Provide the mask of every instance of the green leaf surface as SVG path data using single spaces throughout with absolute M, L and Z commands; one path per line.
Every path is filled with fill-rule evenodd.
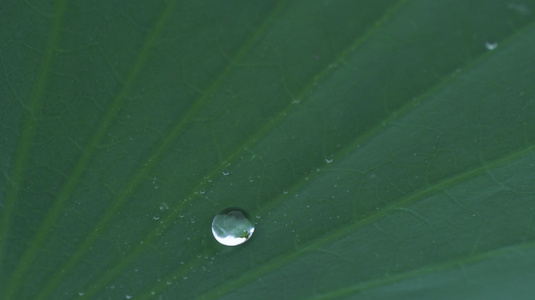
M 28 1 L 6 0 L 0 12 L 0 299 L 527 299 L 533 299 L 535 269 L 535 1 L 475 0 L 419 0 L 181 1 L 175 0 L 135 1 Z M 209 228 L 213 217 L 226 207 L 241 207 L 252 215 L 257 227 L 251 239 L 239 247 L 224 247 L 215 241 Z

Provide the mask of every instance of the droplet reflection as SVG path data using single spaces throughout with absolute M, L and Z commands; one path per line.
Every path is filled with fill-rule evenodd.
M 220 243 L 227 246 L 236 246 L 241 244 L 248 240 L 253 234 L 255 229 L 254 225 L 250 220 L 249 214 L 242 209 L 233 207 L 234 208 L 227 208 L 215 216 L 212 223 L 212 232 L 216 240 Z

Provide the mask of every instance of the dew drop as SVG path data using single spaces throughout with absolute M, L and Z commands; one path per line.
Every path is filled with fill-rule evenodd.
M 223 172 L 222 170 L 222 174 L 225 176 L 227 176 L 231 173 L 229 171 L 225 170 Z
M 498 47 L 498 43 L 494 41 L 487 41 L 485 44 L 486 49 L 489 50 L 494 50 Z
M 325 159 L 325 161 L 328 165 L 329 164 L 333 162 L 333 158 L 331 157 L 329 157 Z
M 233 207 L 224 210 L 215 216 L 212 223 L 212 232 L 216 240 L 220 243 L 227 246 L 234 246 L 242 244 L 250 238 L 254 232 L 255 228 L 251 221 L 248 213 L 242 209 Z

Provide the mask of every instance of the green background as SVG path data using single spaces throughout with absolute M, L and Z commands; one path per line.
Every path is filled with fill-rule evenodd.
M 535 1 L 476 0 L 216 1 L 139 0 L 67 1 L 6 0 L 0 10 L 0 299 L 499 299 L 533 299 L 535 271 Z M 210 233 L 210 223 L 215 214 L 231 205 L 247 209 L 257 226 L 253 237 L 240 247 L 219 246 Z

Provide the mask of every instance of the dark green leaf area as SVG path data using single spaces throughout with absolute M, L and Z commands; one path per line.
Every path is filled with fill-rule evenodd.
M 534 278 L 535 120 L 533 40 L 535 2 L 494 0 L 462 1 L 417 0 L 297 1 L 94 1 L 90 3 L 61 0 L 49 2 L 9 0 L 0 11 L 0 185 L 0 299 L 476 299 L 499 298 L 529 299 L 534 291 L 529 278 Z M 250 213 L 255 225 L 255 235 L 241 246 L 225 247 L 214 240 L 210 228 L 213 217 L 227 207 L 241 207 Z

